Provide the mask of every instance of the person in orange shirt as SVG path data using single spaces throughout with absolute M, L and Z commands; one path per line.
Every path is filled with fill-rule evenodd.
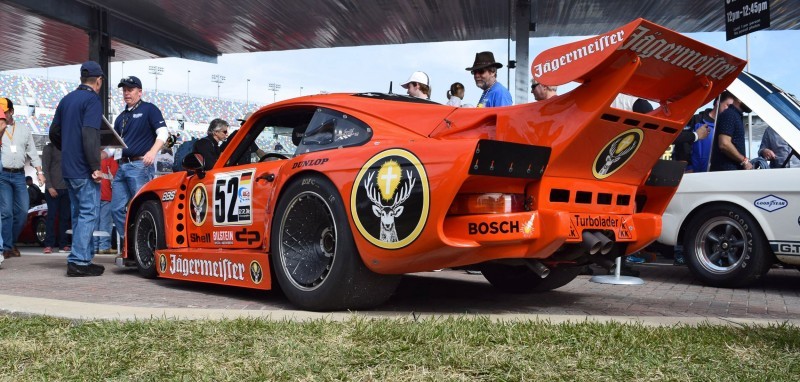
M 111 204 L 112 190 L 111 183 L 115 176 L 118 168 L 118 162 L 104 150 L 101 150 L 101 171 L 103 174 L 101 179 L 100 200 L 100 212 L 97 226 L 94 231 L 101 231 L 106 232 L 111 235 L 113 223 L 111 213 Z M 111 248 L 111 236 L 100 236 L 95 238 L 94 243 L 95 253 L 100 254 L 115 254 L 118 252 Z

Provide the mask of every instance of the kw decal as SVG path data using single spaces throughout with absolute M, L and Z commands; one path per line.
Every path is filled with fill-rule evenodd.
M 417 238 L 425 226 L 429 211 L 430 191 L 426 172 L 419 159 L 410 152 L 400 149 L 392 149 L 377 154 L 364 164 L 356 177 L 351 195 L 351 211 L 356 227 L 363 237 L 376 246 L 387 249 L 398 249 L 407 246 Z
M 643 138 L 643 132 L 639 129 L 630 129 L 618 135 L 609 142 L 597 155 L 592 168 L 593 174 L 597 179 L 604 179 L 612 175 L 627 163 L 633 156 L 641 145 Z
M 190 213 L 192 221 L 196 226 L 201 226 L 205 221 L 208 208 L 208 201 L 204 184 L 198 183 L 193 188 L 190 194 L 191 205 L 191 209 Z

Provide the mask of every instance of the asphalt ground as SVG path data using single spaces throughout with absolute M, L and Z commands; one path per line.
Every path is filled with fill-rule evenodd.
M 748 289 L 723 289 L 703 286 L 693 278 L 688 268 L 664 263 L 634 265 L 645 285 L 611 285 L 590 282 L 591 276 L 582 275 L 568 285 L 550 292 L 534 294 L 510 294 L 497 291 L 481 276 L 453 270 L 405 275 L 395 295 L 385 304 L 374 310 L 357 313 L 372 317 L 439 317 L 451 315 L 480 315 L 500 319 L 540 319 L 554 322 L 573 321 L 607 321 L 639 322 L 650 325 L 695 324 L 700 322 L 765 324 L 787 322 L 800 325 L 800 272 L 795 269 L 773 268 L 764 281 Z M 106 266 L 106 273 L 101 277 L 66 278 L 66 254 L 41 254 L 41 247 L 20 247 L 23 256 L 4 260 L 0 269 L 0 311 L 18 314 L 40 314 L 79 319 L 213 318 L 270 317 L 274 319 L 344 318 L 352 316 L 353 312 L 318 313 L 297 311 L 279 291 L 265 291 L 164 279 L 151 280 L 140 277 L 136 270 L 115 267 L 113 255 L 97 255 L 95 261 Z M 605 272 L 599 268 L 593 268 L 597 275 Z

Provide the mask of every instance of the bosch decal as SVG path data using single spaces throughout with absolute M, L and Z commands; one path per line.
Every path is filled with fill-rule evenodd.
M 609 142 L 598 154 L 594 162 L 592 170 L 596 179 L 604 179 L 612 175 L 626 164 L 633 156 L 641 145 L 643 138 L 643 132 L 639 129 L 631 129 L 618 135 Z
M 351 196 L 351 208 L 356 227 L 365 238 L 376 246 L 387 249 L 397 249 L 407 246 L 418 237 L 425 225 L 427 219 L 430 200 L 429 185 L 426 172 L 418 158 L 408 151 L 400 149 L 392 149 L 377 154 L 365 163 L 356 177 Z
M 190 194 L 191 208 L 190 214 L 192 222 L 197 226 L 202 225 L 205 221 L 208 208 L 207 203 L 207 197 L 205 188 L 203 184 L 201 183 L 195 185 Z
M 321 159 L 310 160 L 306 160 L 297 162 L 292 164 L 292 169 L 315 166 L 319 166 L 329 161 L 329 159 L 327 158 L 319 158 Z
M 492 222 L 488 223 L 484 222 L 476 223 L 468 223 L 468 231 L 469 235 L 484 234 L 493 234 L 502 233 L 506 234 L 511 233 L 516 233 L 520 232 L 520 225 L 519 221 L 504 221 L 502 222 Z
M 773 212 L 788 206 L 788 201 L 779 197 L 773 195 L 770 195 L 757 199 L 754 203 L 755 206 L 761 209 L 769 212 Z

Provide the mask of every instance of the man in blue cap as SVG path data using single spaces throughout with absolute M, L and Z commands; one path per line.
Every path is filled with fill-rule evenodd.
M 104 74 L 99 64 L 93 61 L 86 61 L 80 68 L 81 85 L 63 98 L 58 105 L 50 129 L 50 139 L 56 146 L 71 148 L 62 152 L 62 173 L 67 185 L 68 192 L 72 206 L 72 222 L 73 238 L 71 251 L 67 258 L 67 276 L 73 277 L 92 276 L 101 276 L 104 271 L 104 266 L 92 263 L 93 253 L 91 246 L 93 231 L 99 215 L 101 170 L 100 163 L 100 131 L 103 109 L 99 95 L 100 90 L 103 84 Z
M 128 148 L 122 149 L 121 156 L 117 155 L 119 167 L 112 183 L 112 198 L 110 207 L 112 212 L 112 219 L 119 235 L 123 236 L 125 232 L 125 221 L 127 206 L 130 200 L 141 188 L 145 184 L 154 178 L 154 164 L 157 156 L 170 135 L 161 111 L 153 104 L 142 100 L 142 82 L 138 77 L 129 76 L 121 79 L 117 88 L 122 88 L 123 98 L 127 108 L 116 118 L 114 128 L 126 144 Z

